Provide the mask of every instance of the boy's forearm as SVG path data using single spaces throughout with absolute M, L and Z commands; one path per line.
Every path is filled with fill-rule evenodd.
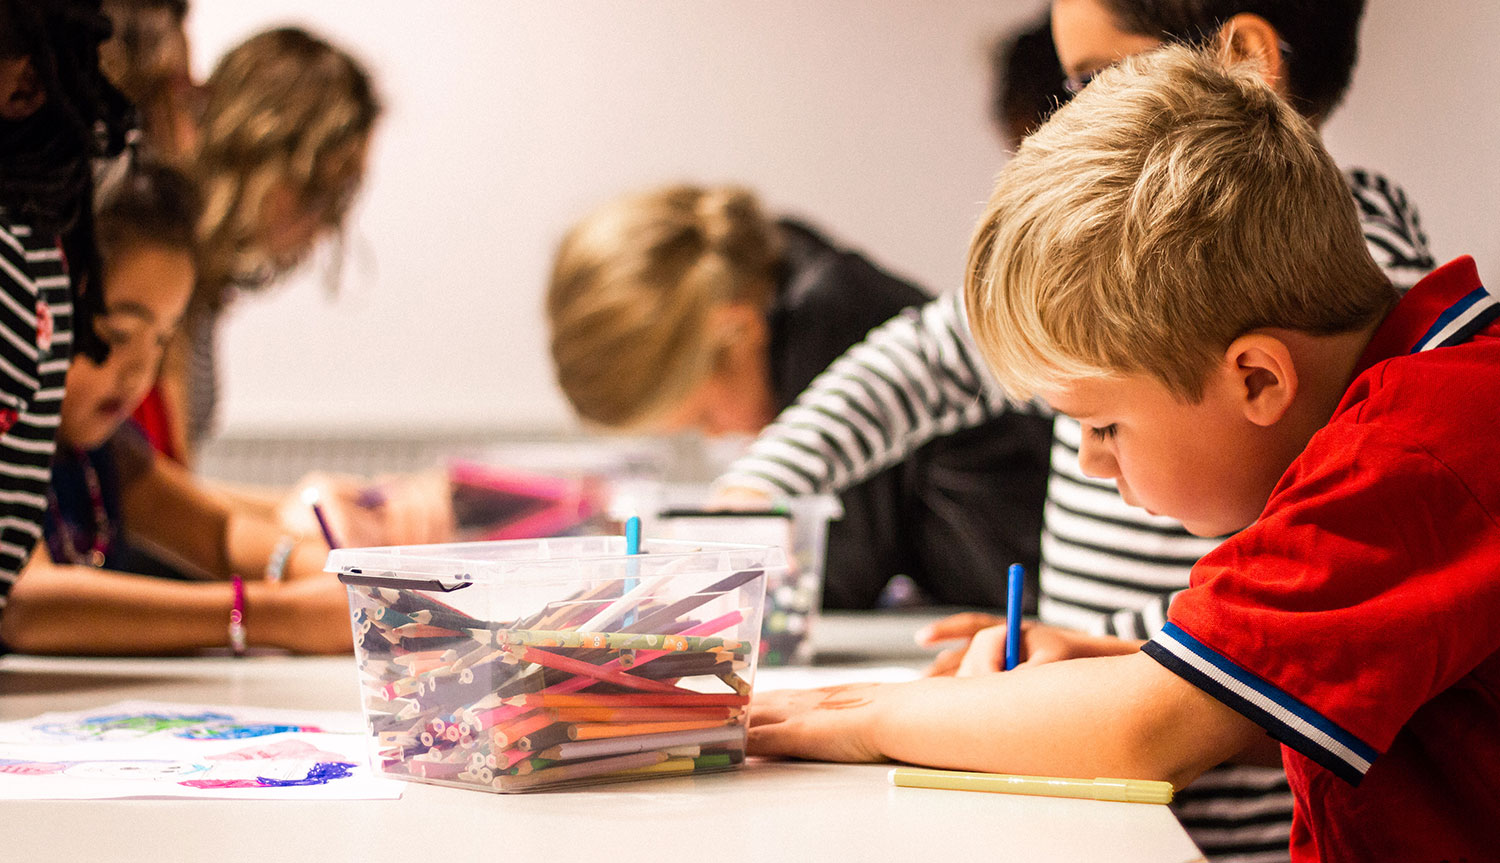
M 823 701 L 790 710 L 781 723 L 774 702 L 769 715 L 752 716 L 752 752 L 839 760 L 895 760 L 933 767 L 1023 774 L 1164 779 L 1179 786 L 1238 751 L 1262 733 L 1256 726 L 1139 653 L 1129 656 L 1083 659 L 973 678 L 931 678 L 898 685 L 846 688 Z

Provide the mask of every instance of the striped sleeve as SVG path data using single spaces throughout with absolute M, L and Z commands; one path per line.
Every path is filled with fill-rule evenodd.
M 0 230 L 0 409 L 18 412 L 24 408 L 39 385 L 36 337 L 37 318 L 36 314 L 37 290 L 33 280 L 28 277 L 24 246 L 10 231 Z
M 11 587 L 40 537 L 63 390 L 71 353 L 72 311 L 71 290 L 59 249 L 49 238 L 34 238 L 25 226 L 0 226 L 0 611 L 4 610 Z
M 715 485 L 758 488 L 773 495 L 838 492 L 897 462 L 933 438 L 978 425 L 1010 409 L 1002 392 L 992 383 L 968 331 L 960 294 L 949 294 L 907 311 L 876 328 L 814 380 L 803 394 L 760 434 L 745 455 L 733 463 Z
M 1370 253 L 1395 286 L 1404 292 L 1435 268 L 1436 264 L 1428 245 L 1428 239 L 1422 228 L 1419 213 L 1402 188 L 1380 174 L 1361 169 L 1350 169 L 1345 175 L 1358 210 L 1358 214 Z
M 1247 670 L 1174 624 L 1168 622 L 1142 650 L 1172 671 L 1266 729 L 1273 737 L 1299 751 L 1346 781 L 1357 785 L 1379 755 L 1376 749 L 1310 706 L 1270 682 Z

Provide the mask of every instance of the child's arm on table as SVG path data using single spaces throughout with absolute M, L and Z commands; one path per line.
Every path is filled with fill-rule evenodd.
M 122 506 L 130 538 L 209 578 L 227 578 L 235 573 L 248 580 L 262 580 L 268 563 L 286 532 L 259 512 L 230 507 L 217 494 L 204 489 L 184 468 L 160 456 L 153 458 L 150 468 L 122 490 Z M 321 573 L 328 549 L 321 540 L 297 538 L 284 568 L 288 579 L 312 576 L 332 578 Z
M 858 685 L 817 690 L 772 692 L 756 695 L 751 708 L 749 754 L 851 762 L 895 760 L 941 768 L 1022 774 L 1160 779 L 1182 787 L 1203 771 L 1243 751 L 1265 734 L 1258 726 L 1137 651 L 1133 655 L 1084 659 L 974 678 L 932 678 L 899 684 Z
M 228 625 L 234 598 L 228 582 L 200 583 L 54 564 L 40 547 L 12 590 L 6 614 L 0 620 L 0 639 L 17 652 L 40 654 L 145 655 L 180 654 L 206 648 L 229 646 Z M 281 648 L 299 653 L 348 653 L 352 642 L 345 589 L 336 579 L 305 579 L 291 584 L 246 583 L 245 625 L 250 645 Z
M 0 639 L 20 652 L 141 655 L 177 653 L 228 645 L 228 623 L 235 596 L 228 578 L 238 572 L 245 580 L 245 625 L 249 644 L 307 653 L 348 652 L 352 642 L 346 592 L 336 578 L 321 571 L 328 549 L 319 541 L 300 541 L 292 550 L 286 563 L 287 584 L 262 582 L 267 564 L 283 535 L 278 527 L 254 516 L 227 511 L 217 498 L 197 487 L 184 469 L 156 456 L 146 471 L 122 488 L 122 507 L 131 538 L 168 555 L 174 562 L 215 582 L 195 583 L 53 563 L 40 548 L 15 585 L 5 617 L 0 620 Z

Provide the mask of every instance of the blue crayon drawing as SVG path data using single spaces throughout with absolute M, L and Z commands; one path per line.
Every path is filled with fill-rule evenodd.
M 314 765 L 309 771 L 305 778 L 298 780 L 285 780 L 262 777 L 256 778 L 260 785 L 270 787 L 307 786 L 312 785 L 323 785 L 333 780 L 346 778 L 352 775 L 352 769 L 357 765 L 347 762 L 327 762 Z

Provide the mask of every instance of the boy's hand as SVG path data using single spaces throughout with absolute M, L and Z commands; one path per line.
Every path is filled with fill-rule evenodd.
M 747 754 L 843 762 L 873 762 L 887 760 L 870 740 L 875 718 L 874 697 L 880 688 L 880 684 L 854 684 L 811 690 L 779 690 L 753 695 Z
M 969 649 L 968 642 L 980 632 L 1005 622 L 1004 617 L 978 612 L 964 612 L 945 617 L 922 628 L 914 636 L 916 643 L 923 647 L 931 647 L 946 641 L 965 640 L 965 644 L 959 647 L 945 649 L 938 654 L 925 673 L 930 676 L 954 675 L 958 670 Z
M 1000 671 L 1003 664 L 1006 630 L 1003 618 L 973 612 L 954 615 L 936 622 L 917 633 L 917 643 L 929 646 L 945 640 L 967 637 L 971 639 L 967 645 L 942 651 L 927 671 L 928 676 L 973 676 Z M 1022 665 L 1037 665 L 1073 658 L 1129 654 L 1138 650 L 1142 642 L 1092 635 L 1072 630 L 1026 622 L 1022 626 Z

